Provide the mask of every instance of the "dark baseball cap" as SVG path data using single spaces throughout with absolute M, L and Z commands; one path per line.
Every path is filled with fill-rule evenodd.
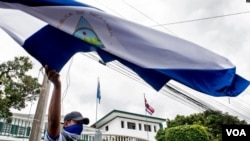
M 85 117 L 83 117 L 81 113 L 76 111 L 73 111 L 65 115 L 64 120 L 64 121 L 68 121 L 73 120 L 80 122 L 81 124 L 85 124 L 85 125 L 89 124 L 89 119 Z

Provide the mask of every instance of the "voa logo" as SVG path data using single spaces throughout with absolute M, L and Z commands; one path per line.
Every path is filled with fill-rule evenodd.
M 226 132 L 228 136 L 246 136 L 246 133 L 244 129 L 226 129 Z

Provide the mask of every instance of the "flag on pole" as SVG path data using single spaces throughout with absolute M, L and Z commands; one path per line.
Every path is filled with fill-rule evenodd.
M 155 112 L 154 108 L 149 105 L 145 97 L 144 98 L 145 104 L 145 108 L 146 112 L 147 112 L 151 115 Z
M 96 95 L 99 102 L 100 104 L 101 96 L 100 90 L 100 86 L 99 77 L 98 79 L 97 91 L 97 95 Z
M 173 80 L 202 93 L 217 97 L 222 96 L 226 96 L 235 97 L 242 93 L 249 85 L 250 81 L 236 74 L 236 66 L 226 58 L 194 43 L 185 40 L 151 28 L 111 15 L 95 7 L 73 0 L 0 0 L 0 8 L 6 8 L 15 9 L 8 13 L 1 14 L 0 19 L 0 27 L 4 30 L 26 50 L 31 55 L 37 59 L 43 66 L 48 65 L 49 67 L 60 71 L 70 58 L 77 52 L 87 52 L 96 51 L 101 58 L 106 63 L 116 60 L 131 69 L 146 82 L 156 90 L 159 91 L 168 81 Z

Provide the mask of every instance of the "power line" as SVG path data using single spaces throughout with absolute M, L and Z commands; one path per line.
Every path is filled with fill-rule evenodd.
M 133 6 L 124 0 L 122 0 L 124 3 L 139 13 L 153 22 L 157 24 L 163 28 L 164 29 L 175 35 L 176 35 L 176 34 L 167 28 L 160 24 L 152 18 L 148 16 L 142 12 L 138 9 Z
M 228 14 L 216 16 L 209 17 L 203 18 L 194 19 L 190 20 L 181 21 L 168 23 L 163 24 L 153 25 L 150 27 L 162 26 L 169 25 L 180 24 L 184 23 L 193 22 L 199 21 L 212 19 L 225 17 L 237 15 L 243 14 L 247 14 L 250 13 L 250 11 L 244 11 L 246 12 L 241 12 Z
M 212 19 L 218 18 L 221 18 L 231 16 L 239 15 L 243 14 L 247 14 L 250 13 L 250 11 L 246 11 L 234 13 L 221 15 L 208 17 L 195 19 L 180 21 L 176 22 L 172 22 L 163 24 L 160 24 L 152 18 L 148 16 L 135 7 L 130 4 L 124 0 L 121 1 L 139 13 L 153 22 L 157 24 L 155 25 L 149 26 L 151 27 L 155 27 L 160 26 L 166 30 L 172 33 L 173 35 L 174 33 L 165 27 L 163 26 L 169 25 L 180 24 L 184 23 L 193 22 Z
M 114 13 L 120 16 L 120 17 L 124 17 L 123 16 L 114 10 L 107 6 L 101 2 L 97 0 L 95 0 L 96 2 L 102 5 Z

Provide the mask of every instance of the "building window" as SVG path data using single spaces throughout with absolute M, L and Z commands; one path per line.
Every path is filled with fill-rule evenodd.
M 151 126 L 146 124 L 144 126 L 144 130 L 147 131 L 151 132 Z
M 23 127 L 19 127 L 18 130 L 18 135 L 25 135 L 25 128 Z
M 134 129 L 135 131 L 136 127 L 136 124 L 131 122 L 127 122 L 127 125 L 128 129 Z
M 2 131 L 0 132 L 6 133 L 10 133 L 10 129 L 11 125 L 7 124 L 4 124 L 2 128 Z
M 154 132 L 156 132 L 156 126 L 154 126 Z
M 139 130 L 141 130 L 141 124 L 139 122 Z
M 124 128 L 124 121 L 121 121 L 121 128 Z
M 106 125 L 105 130 L 108 131 L 109 129 L 108 125 L 107 127 Z

